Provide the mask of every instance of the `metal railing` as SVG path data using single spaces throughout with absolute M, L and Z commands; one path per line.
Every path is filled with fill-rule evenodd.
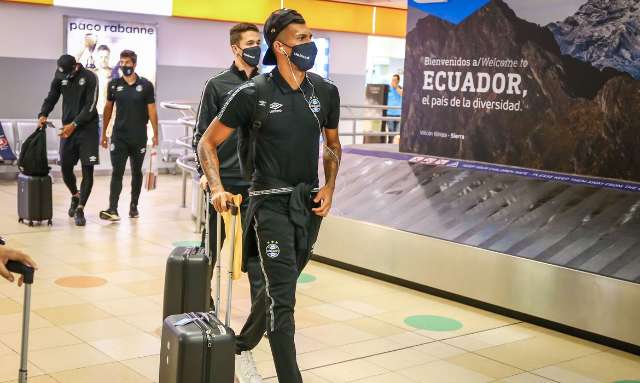
M 181 207 L 186 209 L 186 204 L 187 184 L 188 174 L 194 175 L 197 174 L 197 170 L 195 166 L 195 155 L 187 155 L 177 159 L 176 164 L 182 171 L 182 182 Z M 195 232 L 200 233 L 204 224 L 203 219 L 205 213 L 204 210 L 206 208 L 205 195 L 198 183 L 197 190 L 197 194 L 198 192 L 195 222 Z
M 176 139 L 175 143 L 177 147 L 184 148 L 185 152 L 183 156 L 177 159 L 177 165 L 182 171 L 181 207 L 186 207 L 187 182 L 188 174 L 197 174 L 196 166 L 190 164 L 196 160 L 191 146 L 193 128 L 196 122 L 195 120 L 196 114 L 192 105 L 197 105 L 198 101 L 188 100 L 184 101 L 175 101 L 161 102 L 161 107 L 166 109 L 175 110 L 180 113 L 180 117 L 176 119 L 177 123 L 182 124 L 185 128 L 185 135 Z M 357 115 L 356 111 L 364 111 L 368 110 L 377 113 L 386 110 L 400 110 L 399 106 L 371 105 L 362 105 L 345 104 L 340 107 L 349 115 L 341 115 L 340 122 L 351 122 L 351 131 L 340 130 L 339 135 L 342 137 L 351 137 L 354 144 L 357 137 L 394 137 L 399 135 L 399 132 L 370 131 L 358 131 L 358 122 L 401 122 L 401 117 L 362 115 Z M 199 228 L 201 224 L 201 202 L 199 197 L 197 210 L 196 225 Z

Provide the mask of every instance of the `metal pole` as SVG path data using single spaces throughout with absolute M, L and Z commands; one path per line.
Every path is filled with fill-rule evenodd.
M 225 325 L 228 327 L 230 324 L 230 320 L 232 301 L 232 282 L 233 270 L 235 243 L 235 230 L 237 215 L 232 215 L 231 225 L 230 232 L 230 236 L 229 240 L 231 241 L 228 247 L 231 251 L 229 255 L 228 283 L 227 304 L 226 308 Z M 238 209 L 238 215 L 239 213 L 239 207 Z
M 356 145 L 356 134 L 357 128 L 356 130 L 357 124 L 357 120 L 354 119 L 353 121 L 352 128 L 352 134 L 353 132 L 352 140 L 352 144 Z
M 187 173 L 186 169 L 183 168 L 182 171 L 182 201 L 181 206 L 182 208 L 186 208 L 186 198 L 187 178 Z
M 216 258 L 217 262 L 216 269 L 216 300 L 215 307 L 216 315 L 219 319 L 220 315 L 221 291 L 221 247 L 222 225 L 222 215 L 218 213 L 217 216 L 216 228 L 217 232 L 216 251 Z
M 29 330 L 30 307 L 31 305 L 31 284 L 25 284 L 24 300 L 23 305 L 23 322 L 22 326 L 23 332 L 22 331 L 21 354 L 22 355 L 19 374 L 19 383 L 27 383 L 27 361 Z
M 196 214 L 195 225 L 195 232 L 197 233 L 201 233 L 202 231 L 202 220 L 204 211 L 203 211 L 206 204 L 204 202 L 204 194 L 201 188 L 199 186 L 198 188 L 198 202 Z

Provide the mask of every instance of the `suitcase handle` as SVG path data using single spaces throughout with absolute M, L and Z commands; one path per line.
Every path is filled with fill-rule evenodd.
M 35 269 L 20 262 L 14 261 L 8 261 L 6 265 L 7 269 L 12 272 L 23 275 L 23 279 L 25 284 L 32 284 L 34 279 Z

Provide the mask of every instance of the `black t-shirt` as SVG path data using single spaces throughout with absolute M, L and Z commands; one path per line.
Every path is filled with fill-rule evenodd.
M 318 184 L 318 160 L 320 152 L 320 131 L 318 123 L 300 90 L 293 90 L 282 77 L 276 68 L 271 73 L 272 80 L 270 84 L 274 87 L 273 97 L 270 101 L 267 118 L 257 134 L 255 160 L 255 175 L 274 178 L 292 185 L 301 183 Z M 239 87 L 230 97 L 218 117 L 223 124 L 231 128 L 250 129 L 257 101 L 255 82 L 250 81 Z M 316 115 L 326 115 L 326 121 L 320 121 L 325 129 L 337 129 L 340 118 L 340 96 L 335 85 L 327 81 L 322 85 L 328 87 L 329 105 L 320 105 L 320 107 L 329 109 Z M 301 88 L 308 99 L 314 97 L 314 88 L 305 79 Z
M 148 109 L 148 105 L 155 103 L 154 88 L 152 83 L 144 78 L 136 75 L 137 79 L 131 86 L 122 78 L 114 79 L 110 81 L 108 88 L 107 100 L 115 102 L 116 108 L 116 117 L 113 129 L 112 139 L 124 139 L 132 143 L 146 144 L 147 138 L 147 123 L 149 119 Z
M 271 73 L 272 79 L 271 84 L 274 88 L 273 96 L 268 107 L 268 115 L 257 135 L 255 159 L 255 176 L 274 178 L 292 185 L 306 183 L 314 185 L 318 183 L 318 166 L 320 131 L 318 123 L 300 90 L 293 90 L 275 68 Z M 257 101 L 257 94 L 253 80 L 241 85 L 230 97 L 218 116 L 223 124 L 231 128 L 250 129 Z M 322 85 L 328 87 L 329 105 L 319 105 L 329 109 L 316 115 L 326 115 L 326 120 L 319 122 L 327 129 L 337 129 L 340 115 L 340 102 L 338 89 L 330 82 L 326 81 Z M 301 88 L 308 99 L 314 97 L 314 88 L 305 80 Z

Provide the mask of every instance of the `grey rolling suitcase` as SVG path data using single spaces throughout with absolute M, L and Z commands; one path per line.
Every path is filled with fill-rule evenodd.
M 219 312 L 220 304 L 216 304 L 217 312 L 191 312 L 169 316 L 164 320 L 161 343 L 159 383 L 233 383 L 235 378 L 235 334 L 229 326 L 230 319 L 232 288 L 232 268 L 233 256 L 229 260 L 228 289 L 225 322 L 219 320 Z M 217 243 L 217 282 L 216 301 L 220 302 L 220 287 L 221 271 L 220 243 Z M 232 246 L 230 254 L 234 253 L 233 245 L 235 241 L 233 232 L 229 239 Z M 234 222 L 240 209 L 233 207 L 232 212 Z M 218 238 L 220 238 L 221 226 L 221 217 L 218 215 Z
M 6 266 L 9 271 L 23 275 L 24 279 L 25 289 L 24 295 L 23 316 L 20 362 L 19 377 L 18 383 L 27 383 L 28 340 L 29 330 L 30 311 L 31 291 L 31 287 L 34 277 L 34 269 L 21 263 L 13 261 L 9 261 Z
M 23 174 L 19 174 L 18 179 L 18 215 L 20 223 L 28 220 L 29 226 L 33 226 L 33 222 L 47 221 L 48 225 L 52 225 L 52 182 L 50 176 L 31 176 Z

